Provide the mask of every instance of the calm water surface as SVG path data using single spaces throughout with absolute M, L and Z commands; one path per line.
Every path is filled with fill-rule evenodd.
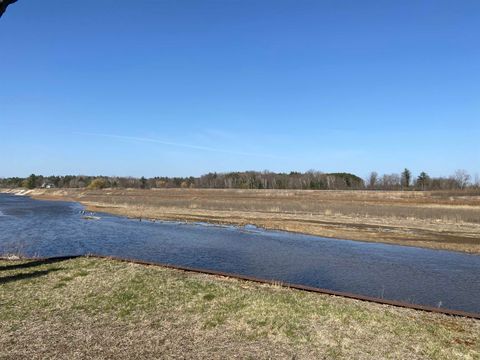
M 239 228 L 165 222 L 139 221 L 101 213 L 101 220 L 84 220 L 80 212 L 83 208 L 79 203 L 43 201 L 34 200 L 27 197 L 0 194 L 0 253 L 19 251 L 29 256 L 58 256 L 90 253 L 117 256 L 247 275 L 395 300 L 407 301 L 412 303 L 480 313 L 480 256 L 451 252 L 390 245 L 339 240 L 282 232 L 261 230 L 254 227 Z

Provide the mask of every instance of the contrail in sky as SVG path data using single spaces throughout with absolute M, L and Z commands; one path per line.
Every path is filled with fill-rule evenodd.
M 191 144 L 180 143 L 161 140 L 159 139 L 144 137 L 126 136 L 122 135 L 108 134 L 93 133 L 83 132 L 75 132 L 75 134 L 93 136 L 124 140 L 130 140 L 134 141 L 143 142 L 155 143 L 170 146 L 213 152 L 229 154 L 246 156 L 250 156 L 270 158 L 280 159 L 284 159 L 286 158 L 273 155 L 261 153 L 254 153 L 237 151 L 225 149 L 221 149 Z

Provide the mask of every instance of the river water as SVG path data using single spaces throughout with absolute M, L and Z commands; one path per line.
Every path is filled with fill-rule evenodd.
M 469 312 L 480 313 L 480 257 L 461 253 L 400 246 L 331 239 L 276 231 L 268 231 L 249 226 L 243 228 L 172 222 L 139 221 L 97 212 L 98 220 L 85 220 L 81 213 L 83 206 L 77 203 L 34 200 L 28 197 L 0 194 L 0 254 L 20 252 L 25 255 L 42 257 L 87 254 L 96 254 L 122 257 L 220 271 L 269 279 L 382 298 Z

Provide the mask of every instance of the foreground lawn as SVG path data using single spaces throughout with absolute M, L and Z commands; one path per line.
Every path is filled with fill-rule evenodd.
M 480 359 L 480 321 L 458 318 L 322 295 L 208 275 L 196 274 L 168 269 L 93 258 L 80 258 L 46 264 L 33 261 L 0 261 L 0 359 L 89 358 L 204 358 L 333 358 L 359 359 L 368 358 L 423 359 Z

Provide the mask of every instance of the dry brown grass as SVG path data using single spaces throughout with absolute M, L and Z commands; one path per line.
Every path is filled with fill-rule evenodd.
M 0 358 L 5 359 L 112 359 L 178 358 L 201 359 L 250 358 L 357 359 L 478 359 L 480 355 L 480 321 L 393 307 L 208 275 L 188 273 L 176 270 L 91 258 L 80 258 L 47 264 L 25 261 L 0 261 Z
M 199 221 L 239 225 L 252 224 L 265 228 L 298 232 L 329 237 L 400 244 L 405 245 L 480 253 L 480 191 L 460 192 L 426 192 L 344 191 L 246 190 L 194 189 L 109 190 L 54 189 L 50 190 L 35 190 L 29 193 L 37 198 L 50 199 L 68 199 L 81 202 L 94 211 L 103 211 L 125 216 L 170 220 Z

